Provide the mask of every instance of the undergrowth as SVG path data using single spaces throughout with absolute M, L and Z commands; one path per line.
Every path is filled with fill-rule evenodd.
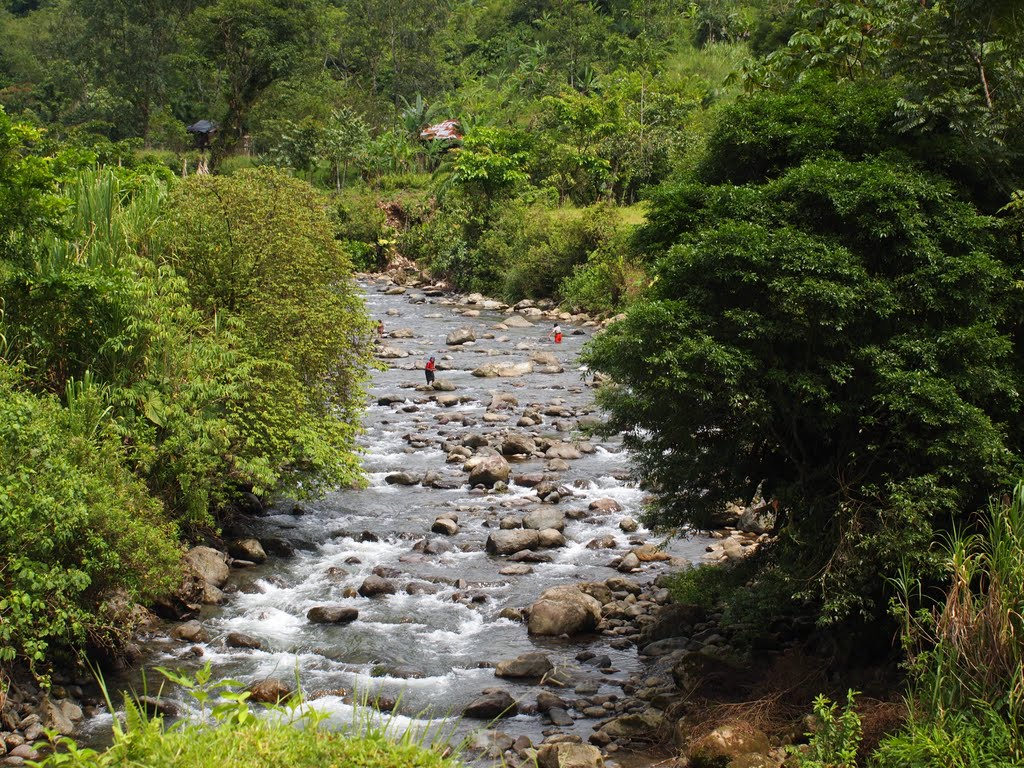
M 107 768 L 137 766 L 152 768 L 323 768 L 329 766 L 352 768 L 459 768 L 458 747 L 451 746 L 450 737 L 433 729 L 400 731 L 393 717 L 380 722 L 368 706 L 360 706 L 352 725 L 335 731 L 322 727 L 326 716 L 312 708 L 298 694 L 258 715 L 250 708 L 249 695 L 236 680 L 212 681 L 209 664 L 192 677 L 161 670 L 171 681 L 182 685 L 201 707 L 199 717 L 169 724 L 160 716 L 148 717 L 143 704 L 126 696 L 124 722 L 114 718 L 112 746 L 102 751 L 77 747 L 73 741 L 50 734 L 56 742 L 56 751 L 41 762 L 30 764 L 39 768 Z

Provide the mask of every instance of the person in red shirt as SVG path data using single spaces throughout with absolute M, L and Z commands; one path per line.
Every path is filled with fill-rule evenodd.
M 433 384 L 435 377 L 435 358 L 431 355 L 425 366 L 426 383 L 428 386 Z

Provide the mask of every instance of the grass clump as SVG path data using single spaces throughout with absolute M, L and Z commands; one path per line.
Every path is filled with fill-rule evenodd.
M 447 768 L 459 768 L 458 748 L 452 748 L 445 734 L 409 729 L 399 733 L 393 720 L 377 722 L 364 702 L 351 726 L 333 731 L 322 726 L 326 715 L 313 709 L 298 694 L 282 704 L 268 706 L 263 716 L 254 713 L 248 700 L 250 695 L 236 680 L 213 681 L 209 663 L 193 677 L 161 670 L 171 681 L 182 685 L 202 708 L 197 719 L 167 724 L 161 716 L 148 717 L 141 702 L 126 698 L 124 725 L 115 716 L 113 744 L 106 750 L 79 749 L 70 739 L 57 741 L 57 751 L 35 765 L 39 768 L 111 768 L 115 766 L 146 766 L 150 768 Z
M 883 742 L 875 756 L 880 766 L 950 767 L 985 766 L 1000 768 L 1024 764 L 1024 484 L 1018 484 L 1012 498 L 990 504 L 989 514 L 979 532 L 955 531 L 943 547 L 949 582 L 943 599 L 934 608 L 911 608 L 923 602 L 924 588 L 906 578 L 900 584 L 900 597 L 894 609 L 903 622 L 902 636 L 912 682 L 907 700 L 909 716 L 903 731 Z

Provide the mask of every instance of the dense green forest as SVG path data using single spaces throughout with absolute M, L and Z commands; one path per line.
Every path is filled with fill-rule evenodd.
M 217 525 L 217 513 L 246 493 L 308 492 L 359 479 L 354 442 L 370 334 L 350 273 L 410 258 L 434 279 L 509 299 L 551 297 L 569 311 L 623 317 L 589 346 L 585 361 L 612 382 L 600 391 L 612 429 L 626 431 L 642 481 L 659 494 L 648 521 L 670 531 L 709 523 L 724 503 L 761 493 L 777 508 L 777 538 L 734 575 L 719 577 L 741 620 L 799 611 L 852 644 L 901 636 L 911 684 L 909 729 L 880 752 L 889 765 L 1011 765 L 1023 755 L 1024 527 L 1014 486 L 1023 475 L 1024 10 L 1016 0 L 285 0 L 1 0 L 0 5 L 0 552 L 0 659 L 46 665 L 60 649 L 116 646 L 123 634 L 112 596 L 149 600 L 171 588 L 178 542 Z M 199 150 L 185 127 L 205 118 L 219 125 L 209 150 Z M 445 120 L 457 120 L 457 138 L 433 139 L 423 129 Z

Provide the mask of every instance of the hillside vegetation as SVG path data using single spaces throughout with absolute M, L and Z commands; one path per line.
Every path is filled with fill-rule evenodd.
M 609 382 L 600 391 L 611 429 L 626 433 L 641 481 L 656 495 L 646 522 L 669 532 L 709 525 L 726 502 L 762 497 L 775 512 L 775 536 L 724 590 L 737 623 L 795 612 L 832 637 L 839 667 L 861 650 L 902 662 L 910 681 L 907 731 L 876 755 L 884 765 L 1008 765 L 1024 756 L 1019 661 L 1021 646 L 1019 568 L 1005 542 L 1017 541 L 1023 457 L 1024 16 L 1016 0 L 694 0 L 192 0 L 3 0 L 0 4 L 0 578 L 0 660 L 45 666 L 88 645 L 116 649 L 125 634 L 114 596 L 144 601 L 169 590 L 179 541 L 216 527 L 218 514 L 247 493 L 312 492 L 360 480 L 354 440 L 369 356 L 369 327 L 350 274 L 410 258 L 432 279 L 505 298 L 555 298 L 567 311 L 624 317 L 588 346 L 584 361 Z M 209 147 L 200 151 L 184 128 L 203 118 L 219 125 Z M 423 130 L 446 119 L 457 121 L 455 138 L 431 138 Z

